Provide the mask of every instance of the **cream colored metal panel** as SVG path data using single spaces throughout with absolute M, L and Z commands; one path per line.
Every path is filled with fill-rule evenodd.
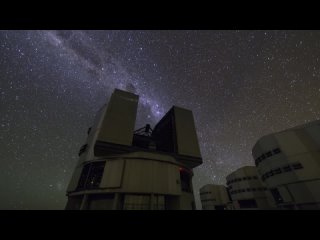
M 315 155 L 311 153 L 304 153 L 306 154 L 301 154 L 289 157 L 288 159 L 289 163 L 293 163 L 298 162 L 302 164 L 303 166 L 303 168 L 294 171 L 295 176 L 300 180 L 307 180 L 311 179 L 318 178 L 320 177 L 320 170 L 319 165 L 314 158 Z
M 178 195 L 181 194 L 180 176 L 179 167 L 170 164 L 169 166 L 168 164 L 168 170 L 167 168 L 168 174 L 168 194 Z
M 310 136 L 314 142 L 317 147 L 318 151 L 320 148 L 320 123 L 317 124 L 312 126 L 305 129 L 305 130 Z
M 73 173 L 73 174 L 67 189 L 67 193 L 68 192 L 74 191 L 77 188 L 79 180 L 82 170 L 82 165 L 81 167 L 77 167 Z
M 308 151 L 307 149 L 298 137 L 296 133 L 292 131 L 285 131 L 287 132 L 282 132 L 278 134 L 275 135 L 279 143 L 280 147 L 281 150 L 288 156 L 293 155 L 304 152 Z
M 317 152 L 313 152 L 309 153 L 312 155 L 313 160 L 312 160 L 316 165 L 317 166 L 316 169 L 319 169 L 319 174 L 320 172 L 320 151 L 315 151 Z
M 119 188 L 121 187 L 123 171 L 125 161 L 122 159 L 118 159 L 116 160 L 107 160 L 106 163 L 104 170 L 103 178 L 102 178 L 100 186 L 102 188 Z
M 192 210 L 192 202 L 194 201 L 194 197 L 193 194 L 182 192 L 182 194 L 180 196 L 180 210 Z
M 302 182 L 302 183 L 291 184 L 287 185 L 288 189 L 293 196 L 294 200 L 296 204 L 308 202 L 313 202 L 314 200 L 312 194 L 308 188 L 306 187 L 305 183 Z
M 152 183 L 151 179 L 153 178 L 152 174 L 152 161 L 147 161 L 134 159 L 130 159 L 126 161 L 125 173 L 124 177 L 123 188 L 124 191 L 133 192 L 152 192 Z
M 125 173 L 123 183 L 123 191 L 136 192 L 144 192 L 162 194 L 166 194 L 179 195 L 181 191 L 180 186 L 177 181 L 180 179 L 178 167 L 174 165 L 156 161 L 146 160 L 131 159 L 126 161 Z
M 166 165 L 159 162 L 153 161 L 152 164 L 152 180 L 151 178 L 152 184 L 152 192 L 159 193 L 163 193 L 167 191 L 167 187 L 168 175 L 166 171 L 167 166 Z
M 108 105 L 107 111 L 104 117 L 97 140 L 112 143 L 130 146 L 132 144 L 133 132 L 134 130 L 139 96 L 137 95 L 119 90 L 115 90 L 115 91 L 112 95 Z
M 201 158 L 201 156 L 197 135 L 194 120 L 192 112 L 189 110 L 184 109 L 176 107 L 174 107 L 175 117 L 176 129 L 177 137 L 178 153 L 182 155 L 197 157 Z
M 320 145 L 316 143 L 317 137 L 318 134 L 320 137 L 320 133 L 319 129 L 315 128 L 318 126 L 312 126 L 311 128 L 310 126 L 309 133 L 305 127 L 305 129 L 301 129 L 295 130 L 295 132 L 303 144 L 308 150 L 309 151 L 315 151 L 320 150 Z
M 317 181 L 306 182 L 306 185 L 309 190 L 312 194 L 315 202 L 320 202 L 320 180 L 315 180 Z
M 179 194 L 180 192 L 180 186 L 177 181 L 180 177 L 179 174 L 179 170 L 177 166 L 160 162 L 154 161 L 153 164 L 153 192 L 157 193 L 170 194 Z
M 253 176 L 257 175 L 257 170 L 255 166 L 246 166 L 240 169 L 242 169 L 242 176 Z
M 215 205 L 226 205 L 229 201 L 229 199 L 226 187 L 222 185 L 215 185 L 211 184 L 203 187 L 200 192 L 203 193 L 207 193 L 205 194 L 201 194 L 200 197 L 202 201 L 205 200 L 210 200 L 208 201 L 204 201 L 204 205 L 208 204 Z
M 276 137 L 275 139 L 274 135 L 268 135 L 261 138 L 258 143 L 259 143 L 259 148 L 261 152 L 261 154 L 266 152 L 271 151 L 271 150 L 279 147 L 279 142 L 278 144 Z M 259 157 L 258 155 L 257 157 Z

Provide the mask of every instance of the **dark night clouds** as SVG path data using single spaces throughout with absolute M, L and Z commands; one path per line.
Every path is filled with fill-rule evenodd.
M 266 134 L 320 118 L 319 98 L 320 94 L 320 31 L 0 31 L 0 153 L 2 173 L 0 177 L 0 209 L 63 209 L 66 202 L 65 191 L 76 163 L 78 149 L 86 139 L 86 130 L 90 126 L 96 112 L 108 99 L 114 88 L 128 89 L 140 95 L 137 128 L 149 123 L 154 125 L 173 104 L 191 109 L 194 113 L 204 164 L 195 169 L 194 185 L 196 193 L 203 184 L 212 183 L 225 184 L 225 176 L 242 165 L 253 165 L 251 149 L 257 139 Z

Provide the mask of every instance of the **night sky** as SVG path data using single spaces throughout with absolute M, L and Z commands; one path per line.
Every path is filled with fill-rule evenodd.
M 198 190 L 204 183 L 225 184 L 225 176 L 243 165 L 254 165 L 251 150 L 256 141 L 264 135 L 315 120 L 320 119 L 320 31 L 141 31 L 0 31 L 0 197 L 0 209 L 64 209 L 66 202 L 66 189 L 77 161 L 79 149 L 86 139 L 88 129 L 91 125 L 96 111 L 107 102 L 115 87 L 140 94 L 136 129 L 149 123 L 153 126 L 174 104 L 193 111 L 204 164 L 194 169 L 195 175 L 193 181 L 198 210 L 200 208 Z

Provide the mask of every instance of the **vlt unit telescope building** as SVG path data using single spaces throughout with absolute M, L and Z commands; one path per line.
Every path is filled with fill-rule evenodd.
M 66 210 L 190 210 L 195 209 L 195 202 L 192 184 L 193 171 L 192 169 L 202 164 L 202 160 L 192 111 L 173 106 L 157 124 L 153 130 L 149 124 L 138 130 L 134 130 L 136 118 L 139 96 L 131 93 L 116 89 L 113 93 L 108 104 L 103 106 L 97 114 L 92 127 L 88 131 L 88 136 L 86 142 L 80 149 L 79 158 L 67 190 L 67 200 Z

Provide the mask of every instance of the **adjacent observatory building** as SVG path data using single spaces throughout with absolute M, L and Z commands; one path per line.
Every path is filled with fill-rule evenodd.
M 134 131 L 139 96 L 131 93 L 116 89 L 112 95 L 108 105 L 104 105 L 98 112 L 92 126 L 88 130 L 87 142 L 82 146 L 79 152 L 79 160 L 76 166 L 67 190 L 68 201 L 66 206 L 66 210 L 181 210 L 195 209 L 195 203 L 192 182 L 193 173 L 192 169 L 203 163 L 199 147 L 193 115 L 191 111 L 179 107 L 173 106 L 157 124 L 153 129 L 148 124 L 143 128 Z
M 232 201 L 229 194 L 228 190 L 224 185 L 220 185 L 208 184 L 200 188 L 200 196 L 202 208 L 202 210 L 229 210 L 233 209 L 232 206 Z
M 299 210 L 320 210 L 320 119 L 306 124 L 297 126 L 283 131 L 267 135 L 259 139 L 253 148 L 252 153 L 258 172 L 262 180 L 270 191 L 278 208 L 280 209 Z

